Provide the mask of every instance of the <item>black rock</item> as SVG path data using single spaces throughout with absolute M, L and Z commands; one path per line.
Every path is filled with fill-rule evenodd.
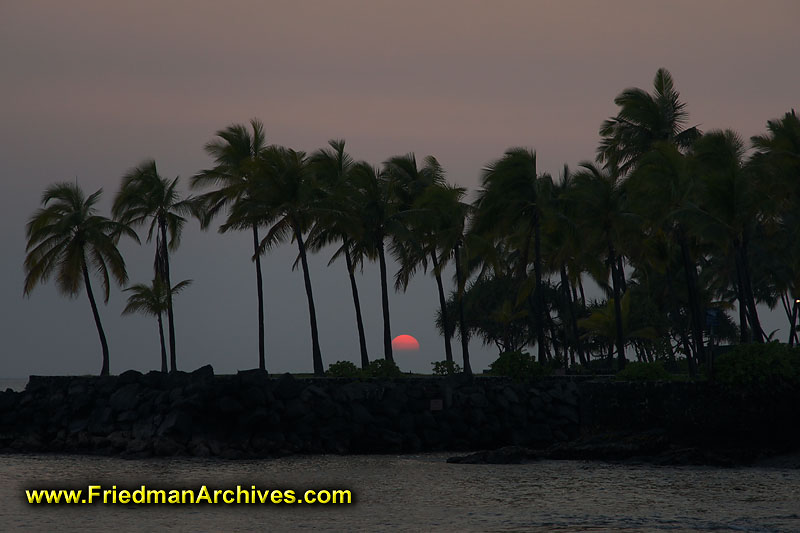
M 184 443 L 188 441 L 191 436 L 192 428 L 192 416 L 182 411 L 174 411 L 167 415 L 159 426 L 156 434 L 161 437 L 168 437 Z M 158 455 L 164 455 L 160 453 Z
M 464 456 L 458 456 L 447 458 L 447 463 L 466 464 L 519 464 L 528 458 L 532 458 L 533 454 L 527 449 L 519 446 L 507 446 L 495 450 L 478 452 Z
M 136 409 L 139 401 L 142 390 L 141 386 L 134 382 L 130 382 L 117 390 L 110 396 L 109 404 L 111 408 L 118 412 L 132 410 Z
M 203 381 L 211 379 L 214 377 L 214 372 L 213 367 L 209 364 L 210 365 L 205 365 L 191 372 L 190 376 L 193 381 Z
M 241 370 L 237 372 L 237 376 L 242 386 L 249 386 L 264 387 L 269 381 L 269 375 L 266 370 L 256 369 L 252 369 L 250 370 Z
M 119 387 L 129 384 L 139 382 L 143 375 L 142 373 L 135 370 L 128 370 L 119 375 L 117 379 L 116 386 Z

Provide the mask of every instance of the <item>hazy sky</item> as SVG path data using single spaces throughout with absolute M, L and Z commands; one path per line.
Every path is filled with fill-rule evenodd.
M 690 121 L 704 129 L 733 128 L 747 138 L 765 130 L 765 122 L 800 104 L 799 33 L 800 4 L 792 0 L 755 2 L 723 1 L 379 1 L 140 1 L 133 2 L 4 0 L 0 8 L 0 376 L 99 372 L 101 351 L 85 292 L 73 301 L 59 296 L 53 284 L 39 286 L 28 299 L 23 299 L 24 224 L 39 205 L 41 191 L 52 182 L 77 179 L 87 193 L 104 188 L 101 207 L 106 214 L 124 171 L 146 158 L 155 158 L 163 175 L 188 177 L 212 163 L 201 148 L 221 128 L 256 117 L 264 121 L 269 141 L 312 152 L 332 138 L 345 138 L 351 155 L 375 163 L 405 152 L 436 156 L 448 172 L 449 180 L 475 190 L 482 167 L 510 146 L 535 147 L 542 172 L 594 157 L 600 123 L 617 111 L 612 99 L 627 86 L 649 88 L 658 67 L 670 69 L 690 113 Z M 210 362 L 219 373 L 257 366 L 256 296 L 249 234 L 202 233 L 192 220 L 171 266 L 173 282 L 190 277 L 195 283 L 176 299 L 175 311 L 179 367 L 187 371 Z M 310 333 L 301 271 L 290 271 L 297 248 L 289 244 L 264 257 L 268 369 L 275 372 L 311 370 Z M 310 257 L 324 362 L 359 359 L 354 314 L 344 264 L 326 267 L 330 250 Z M 405 294 L 390 294 L 393 335 L 408 333 L 420 339 L 420 353 L 396 355 L 403 370 L 430 371 L 430 361 L 443 359 L 442 341 L 432 324 L 437 301 L 433 279 L 419 274 Z M 155 319 L 119 316 L 126 296 L 116 289 L 100 311 L 110 344 L 112 374 L 133 368 L 144 371 L 160 366 Z M 378 266 L 368 264 L 359 280 L 371 358 L 382 356 Z M 151 280 L 153 245 L 123 244 L 132 283 Z M 495 351 L 473 340 L 473 368 L 479 371 L 495 358 Z M 778 315 L 769 329 L 786 326 Z

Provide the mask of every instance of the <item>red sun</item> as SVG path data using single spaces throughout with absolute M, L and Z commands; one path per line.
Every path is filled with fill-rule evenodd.
M 412 336 L 403 334 L 396 337 L 392 340 L 392 349 L 400 351 L 418 351 L 420 347 L 419 342 Z

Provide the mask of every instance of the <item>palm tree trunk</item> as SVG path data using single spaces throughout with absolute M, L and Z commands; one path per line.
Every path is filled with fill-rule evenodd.
M 798 302 L 796 297 L 793 306 L 792 318 L 791 321 L 789 339 L 789 346 L 791 347 L 795 345 L 796 339 L 796 325 L 798 313 Z
M 361 311 L 359 298 L 352 260 L 349 250 L 349 245 L 344 242 L 345 250 L 345 254 L 346 266 L 348 270 L 353 298 L 356 316 L 360 350 L 361 358 L 361 366 L 365 371 L 369 365 L 369 359 L 366 344 L 365 335 Z
M 168 326 L 170 354 L 171 373 L 177 371 L 175 342 L 174 321 L 172 299 L 172 287 L 170 278 L 169 259 L 166 222 L 163 218 L 159 218 L 158 222 L 161 233 L 162 243 L 162 261 L 161 263 L 163 271 L 161 274 L 166 285 L 167 297 L 167 304 Z
M 557 362 L 562 359 L 566 362 L 566 350 L 567 343 L 565 341 L 562 346 L 557 345 L 559 337 L 557 328 L 555 322 L 549 319 L 548 326 L 551 341 L 549 342 L 553 349 L 552 358 L 550 353 L 548 353 L 548 359 Z M 564 368 L 566 368 L 566 363 L 565 364 Z
M 743 299 L 738 300 L 739 306 L 740 333 L 740 344 L 748 343 L 749 339 L 747 325 L 747 318 L 746 305 Z
M 541 240 L 539 215 L 537 210 L 534 220 L 534 259 L 535 293 L 536 317 L 537 325 L 536 329 L 538 350 L 538 362 L 543 365 L 547 362 L 547 353 L 545 343 L 544 326 L 545 328 L 544 319 L 545 312 L 542 277 Z
M 564 357 L 565 357 L 564 367 L 565 369 L 574 368 L 576 365 L 575 355 L 575 351 L 573 347 L 569 344 L 569 334 L 567 329 L 566 324 L 562 324 L 562 329 L 563 333 L 562 337 Z
M 684 230 L 678 226 L 677 232 L 684 268 L 686 278 L 692 329 L 693 343 L 696 356 L 699 362 L 704 362 L 708 365 L 710 361 L 706 360 L 705 348 L 703 340 L 703 328 L 701 320 L 702 313 L 700 308 L 699 295 L 697 289 L 697 272 L 694 263 L 691 259 L 687 239 Z
M 668 261 L 665 269 L 665 273 L 670 304 L 675 320 L 679 330 L 680 339 L 686 354 L 690 375 L 693 376 L 696 374 L 696 368 L 695 361 L 690 350 L 687 333 L 680 315 L 678 304 L 675 297 L 675 292 L 673 288 L 673 281 L 671 269 Z
M 436 279 L 440 306 L 442 318 L 442 322 L 445 326 L 444 330 L 445 354 L 447 362 L 452 362 L 453 358 L 450 333 L 448 330 L 449 323 L 446 311 L 446 302 L 441 275 L 439 271 L 439 264 L 435 252 L 431 252 L 431 256 L 434 268 L 434 274 Z
M 528 229 L 525 240 L 524 246 L 521 252 L 519 261 L 516 268 L 516 274 L 519 281 L 519 286 L 523 287 L 526 283 L 528 276 L 527 268 L 529 263 L 530 247 L 531 240 L 535 240 L 534 247 L 535 258 L 534 261 L 534 271 L 535 285 L 533 294 L 528 293 L 527 300 L 531 314 L 534 320 L 534 325 L 538 355 L 538 360 L 540 364 L 545 364 L 547 360 L 544 331 L 544 323 L 539 302 L 539 297 L 541 294 L 541 283 L 539 247 L 539 229 L 538 216 L 534 215 L 532 222 Z
M 159 331 L 159 335 L 161 354 L 161 372 L 165 374 L 168 370 L 167 363 L 167 355 L 164 336 L 163 326 L 163 322 L 161 312 L 157 312 L 157 318 Z
M 622 255 L 617 256 L 617 272 L 619 279 L 620 289 L 623 294 L 627 291 L 627 285 L 625 280 L 624 269 L 624 265 Z
M 253 224 L 254 257 L 256 270 L 258 307 L 259 359 L 259 369 L 266 370 L 265 359 L 265 336 L 263 294 L 263 284 L 259 248 L 259 239 L 257 225 Z
M 294 225 L 294 231 L 297 242 L 303 270 L 304 281 L 308 302 L 310 323 L 312 338 L 312 354 L 314 374 L 320 376 L 324 376 L 324 369 L 318 337 L 318 332 L 314 302 L 308 267 L 305 245 L 302 237 L 302 233 L 298 225 Z
M 463 371 L 466 375 L 472 375 L 472 371 L 470 362 L 469 347 L 469 333 L 465 324 L 462 291 L 463 282 L 459 254 L 460 247 L 457 244 L 454 251 L 456 274 L 456 281 L 457 285 L 456 290 L 459 313 L 459 325 L 462 349 Z
M 589 362 L 592 354 L 584 352 L 584 347 L 581 341 L 577 324 L 577 315 L 578 297 L 577 286 L 580 282 L 582 274 L 578 274 L 577 283 L 571 284 L 572 303 L 573 302 L 572 308 L 574 324 L 573 324 L 576 337 L 576 342 L 580 348 L 579 355 L 583 352 L 584 356 L 580 363 L 588 367 Z
M 609 244 L 609 262 L 611 269 L 612 282 L 615 316 L 616 340 L 618 367 L 621 371 L 626 362 L 624 348 L 624 339 L 622 323 L 622 317 L 620 296 L 619 277 L 617 273 L 617 263 L 615 249 L 613 244 Z
M 565 297 L 566 298 L 569 312 L 570 325 L 575 341 L 575 349 L 578 353 L 580 364 L 585 367 L 587 364 L 582 345 L 579 336 L 579 331 L 577 323 L 576 313 L 574 308 L 575 302 L 573 301 L 571 292 L 570 287 L 569 276 L 568 278 L 566 266 L 562 264 L 561 271 L 561 279 Z
M 99 314 L 91 286 L 88 270 L 84 258 L 82 269 L 85 284 L 97 330 L 100 337 L 102 352 L 102 366 L 100 376 L 109 376 L 109 350 L 105 334 L 101 323 Z
M 740 310 L 740 322 L 742 315 L 741 309 L 744 309 L 744 315 L 749 323 L 754 342 L 763 342 L 763 332 L 760 326 L 754 301 L 749 281 L 749 276 L 746 265 L 746 257 L 744 253 L 744 247 L 737 238 L 733 241 L 734 249 L 734 255 L 739 285 L 737 292 L 737 298 L 739 302 Z
M 744 285 L 741 266 L 739 259 L 738 245 L 734 241 L 734 250 L 735 268 L 737 277 L 736 290 L 739 310 L 740 330 L 740 343 L 744 344 L 744 343 L 748 342 L 747 329 L 747 318 L 746 303 L 744 293 Z
M 755 340 L 763 343 L 765 336 L 761 327 L 758 315 L 753 291 L 750 278 L 747 256 L 747 241 L 745 236 L 739 250 L 740 259 L 742 264 L 742 268 L 745 294 L 751 321 L 751 324 Z
M 381 285 L 381 293 L 383 317 L 383 332 L 384 356 L 386 360 L 394 362 L 392 347 L 392 340 L 390 328 L 390 324 L 386 264 L 383 240 L 381 239 L 378 248 L 379 262 Z
M 784 290 L 781 294 L 781 302 L 788 321 L 791 327 L 793 319 L 793 305 L 790 301 L 787 290 Z M 792 338 L 791 329 L 790 327 L 790 336 L 788 341 L 787 339 L 788 344 Z

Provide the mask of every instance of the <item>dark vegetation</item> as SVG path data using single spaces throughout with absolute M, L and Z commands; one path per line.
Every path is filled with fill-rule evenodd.
M 394 378 L 399 377 L 403 374 L 395 362 L 384 359 L 375 359 L 369 363 L 366 369 L 360 369 L 356 365 L 349 361 L 339 361 L 330 365 L 328 370 L 324 375 L 329 377 L 350 378 Z
M 652 92 L 630 87 L 617 96 L 618 114 L 602 123 L 596 157 L 556 177 L 537 171 L 535 151 L 513 147 L 485 167 L 474 201 L 467 202 L 467 190 L 447 183 L 444 169 L 433 156 L 418 161 L 413 153 L 391 157 L 378 166 L 353 159 L 340 139 L 311 154 L 267 143 L 263 125 L 257 120 L 221 129 L 205 147 L 214 164 L 190 178 L 197 195 L 183 198 L 177 188 L 179 180 L 162 177 L 151 159 L 125 173 L 112 207 L 113 221 L 97 214 L 93 207 L 102 191 L 86 197 L 77 185 L 62 182 L 45 190 L 40 209 L 28 221 L 25 294 L 52 276 L 63 293 L 73 296 L 86 289 L 103 349 L 102 375 L 109 374 L 108 349 L 89 274 L 100 276 L 106 301 L 112 276 L 120 284 L 128 283 L 124 262 L 116 246 L 122 236 L 139 240 L 134 228 L 147 227 L 146 240 L 155 242 L 153 283 L 133 286 L 128 308 L 156 315 L 162 340 L 162 371 L 167 369 L 162 314 L 167 318 L 170 371 L 177 371 L 176 334 L 173 323 L 173 295 L 187 283 L 171 284 L 170 260 L 188 217 L 197 218 L 205 229 L 221 216 L 220 232 L 239 230 L 252 233 L 251 257 L 255 265 L 260 370 L 269 366 L 260 257 L 274 247 L 291 242 L 296 246 L 308 304 L 314 374 L 325 374 L 308 263 L 309 252 L 334 249 L 330 264 L 342 257 L 352 291 L 361 369 L 348 362 L 331 364 L 327 375 L 392 377 L 399 373 L 392 354 L 387 254 L 401 265 L 393 279 L 394 290 L 405 290 L 416 273 L 431 273 L 437 281 L 437 325 L 443 336 L 444 362 L 434 363 L 434 374 L 472 373 L 467 342 L 473 336 L 497 347 L 499 355 L 490 372 L 523 380 L 561 370 L 574 373 L 622 371 L 619 379 L 661 380 L 682 369 L 692 377 L 705 375 L 733 385 L 798 383 L 797 355 L 762 329 L 757 305 L 783 306 L 789 325 L 786 343 L 795 345 L 800 275 L 800 120 L 794 111 L 767 122 L 767 132 L 745 141 L 735 132 L 688 127 L 688 114 L 668 71 L 658 70 Z M 357 273 L 371 262 L 380 270 L 380 290 L 383 318 L 382 359 L 370 360 L 361 314 Z M 606 295 L 599 301 L 586 300 L 583 284 L 591 279 Z M 740 344 L 737 349 L 713 359 L 722 344 Z M 460 365 L 456 365 L 452 338 L 460 339 Z M 628 355 L 637 359 L 625 369 Z
M 717 381 L 724 386 L 740 389 L 745 388 L 767 390 L 795 389 L 800 387 L 800 348 L 792 347 L 777 343 L 768 343 L 755 345 L 741 345 L 730 351 L 721 355 L 717 360 L 715 376 Z

